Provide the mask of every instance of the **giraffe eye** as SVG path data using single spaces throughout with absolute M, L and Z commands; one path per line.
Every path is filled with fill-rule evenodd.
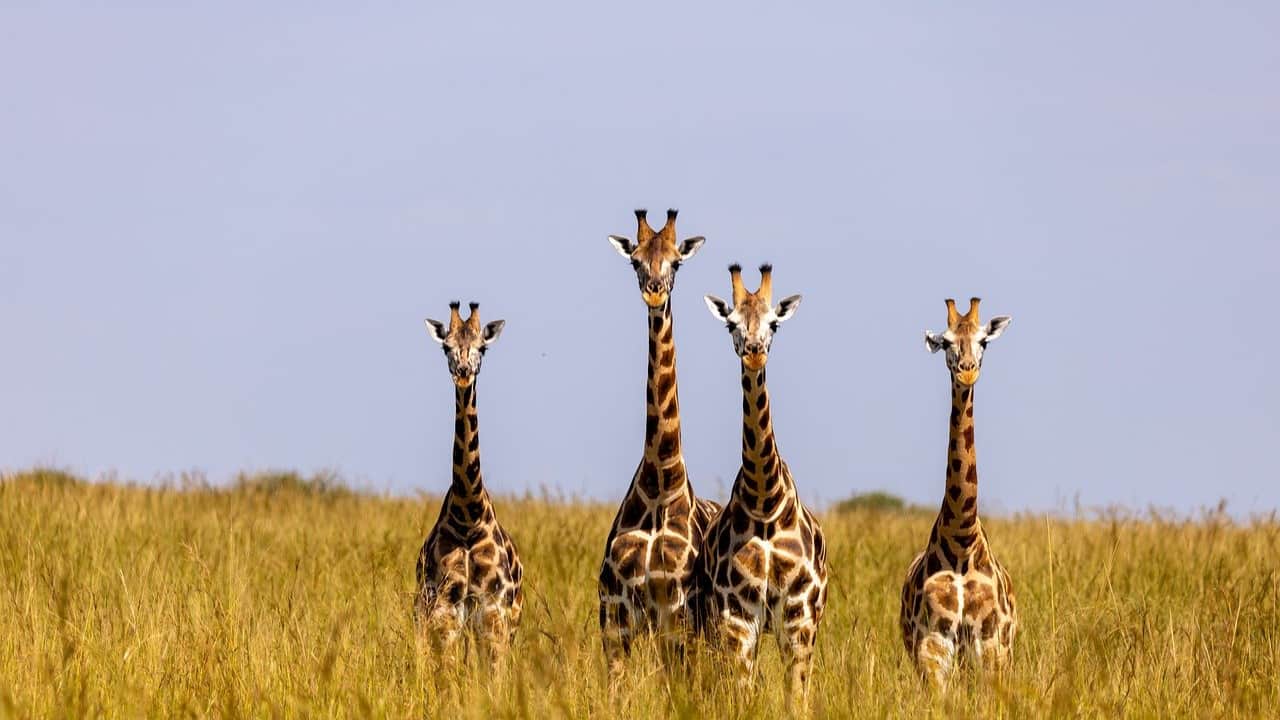
M 677 270 L 681 267 L 682 261 L 676 260 L 671 263 L 672 271 Z
M 726 321 L 726 325 L 730 333 L 732 333 L 736 331 L 739 325 L 735 322 L 730 321 Z
M 778 320 L 774 320 L 769 323 L 770 332 L 776 333 L 778 326 Z

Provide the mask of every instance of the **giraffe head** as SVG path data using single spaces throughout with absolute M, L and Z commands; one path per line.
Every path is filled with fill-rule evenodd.
M 425 322 L 429 333 L 434 340 L 442 345 L 455 385 L 461 388 L 470 386 L 479 372 L 482 359 L 487 347 L 498 338 L 505 324 L 505 320 L 495 320 L 481 327 L 478 311 L 479 303 L 469 303 L 469 316 L 464 322 L 459 313 L 460 302 L 454 300 L 450 305 L 450 320 L 447 326 L 442 322 L 427 318 Z
M 941 333 L 925 332 L 926 347 L 931 353 L 946 349 L 946 362 L 954 380 L 965 386 L 973 386 L 978 380 L 985 349 L 988 342 L 999 337 L 1011 320 L 1011 316 L 996 316 L 984 325 L 980 323 L 978 310 L 980 299 L 975 297 L 970 299 L 969 311 L 962 315 L 958 313 L 954 299 L 947 298 L 946 303 L 948 316 L 947 329 Z
M 667 220 L 661 230 L 655 232 L 647 223 L 646 210 L 638 209 L 635 213 L 638 223 L 637 237 L 634 242 L 629 238 L 610 234 L 609 239 L 619 253 L 629 260 L 636 272 L 642 299 L 651 308 L 661 308 L 666 304 L 674 283 L 675 274 L 682 262 L 692 257 L 706 240 L 701 236 L 691 237 L 677 244 L 675 231 L 676 209 L 667 210 Z
M 734 264 L 729 267 L 732 282 L 733 300 L 731 304 L 713 295 L 707 295 L 705 299 L 712 314 L 726 324 L 732 338 L 736 352 L 748 369 L 758 370 L 764 367 L 772 341 L 780 323 L 790 318 L 794 313 L 802 299 L 800 295 L 794 295 L 784 298 L 776 306 L 772 305 L 771 264 L 760 265 L 761 284 L 755 293 L 748 292 L 743 285 L 740 265 Z

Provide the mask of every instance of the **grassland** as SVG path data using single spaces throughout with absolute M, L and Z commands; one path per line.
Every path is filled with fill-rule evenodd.
M 508 666 L 497 679 L 475 667 L 439 668 L 419 650 L 410 613 L 415 554 L 437 511 L 435 500 L 359 494 L 325 481 L 288 476 L 249 478 L 221 490 L 196 482 L 166 489 L 82 481 L 54 471 L 15 474 L 0 480 L 0 716 L 380 716 L 449 718 L 634 717 L 764 717 L 782 714 L 783 698 L 776 649 L 766 645 L 758 690 L 745 694 L 717 682 L 721 670 L 708 658 L 680 677 L 668 677 L 651 651 L 636 655 L 628 688 L 611 697 L 605 691 L 597 628 L 594 579 L 613 507 L 530 498 L 501 498 L 499 514 L 519 543 L 528 575 L 525 620 Z M 932 522 L 927 512 L 855 509 L 822 517 L 832 550 L 829 613 L 820 633 L 812 702 L 814 717 L 997 716 L 1171 717 L 1270 716 L 1280 713 L 1280 528 L 1275 518 L 1236 524 L 1219 513 L 1188 520 L 1116 514 L 1079 520 L 1027 515 L 987 520 L 992 543 L 1015 578 L 1023 622 L 1012 673 L 1000 681 L 969 676 L 940 697 L 924 690 L 908 668 L 896 625 L 901 577 Z

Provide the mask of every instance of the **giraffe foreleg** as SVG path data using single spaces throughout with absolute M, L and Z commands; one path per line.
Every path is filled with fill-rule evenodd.
M 483 651 L 490 664 L 491 669 L 496 670 L 498 666 L 509 650 L 511 640 L 514 634 L 511 623 L 510 612 L 508 608 L 495 601 L 488 601 L 479 611 L 478 623 L 482 640 Z
M 455 603 L 447 602 L 451 594 L 436 593 L 430 607 L 426 609 L 420 627 L 430 645 L 432 655 L 441 665 L 455 661 L 465 622 L 465 608 L 461 602 Z M 449 588 L 461 588 L 460 584 L 455 584 Z
M 623 604 L 617 603 L 608 608 L 608 612 L 614 616 L 605 626 L 602 630 L 602 642 L 611 685 L 618 682 L 625 669 L 627 659 L 631 653 L 631 645 L 633 630 L 629 621 L 629 613 Z M 602 610 L 606 607 L 602 604 Z
M 414 605 L 414 623 L 419 637 L 425 637 L 427 632 L 428 620 L 435 602 L 437 595 L 434 587 L 422 583 L 415 596 Z
M 524 597 L 522 583 L 517 579 L 512 595 L 512 600 L 511 605 L 508 611 L 508 616 L 510 635 L 509 642 L 514 641 L 515 635 L 520 623 L 522 616 L 522 610 Z
M 915 659 L 917 668 L 924 679 L 937 689 L 944 689 L 955 664 L 958 649 L 958 634 L 964 610 L 963 580 L 953 573 L 944 572 L 935 574 L 927 579 L 922 590 L 924 609 L 924 635 L 916 645 Z
M 1012 652 L 1018 624 L 1016 603 L 1013 593 L 1012 584 L 1007 572 L 1001 566 L 995 565 L 994 588 L 995 600 L 992 611 L 993 620 L 989 628 L 984 626 L 982 636 L 982 653 L 986 662 L 984 666 L 999 674 L 1007 670 L 1012 661 Z
M 693 636 L 689 605 L 689 597 L 685 589 L 687 578 L 669 578 L 667 587 L 660 593 L 654 591 L 655 602 L 660 603 L 657 609 L 657 620 L 655 627 L 663 662 L 670 667 L 678 666 L 686 660 L 686 653 Z M 655 588 L 656 583 L 651 582 L 650 589 Z
M 974 644 L 977 666 L 984 671 L 999 675 L 1007 669 L 1011 662 L 1013 637 L 1016 629 L 1012 618 L 999 611 L 992 611 L 974 631 L 977 640 Z
M 755 660 L 759 638 L 758 624 L 754 618 L 741 617 L 731 611 L 727 606 L 720 611 L 716 635 L 718 644 L 725 654 L 729 655 L 735 670 L 735 677 L 739 686 L 744 689 L 750 687 L 754 679 Z
M 659 629 L 660 641 L 660 651 L 662 660 L 667 666 L 672 667 L 683 664 L 687 657 L 687 651 L 691 637 L 687 629 L 687 624 L 678 620 L 669 620 Z
M 805 617 L 787 626 L 779 638 L 779 649 L 783 664 L 787 671 L 788 703 L 791 710 L 808 707 L 809 687 L 817 628 L 810 618 Z
M 602 636 L 602 645 L 611 686 L 617 683 L 625 669 L 626 659 L 630 656 L 633 631 L 632 622 L 632 612 L 627 598 L 619 587 L 617 593 L 605 593 L 606 588 L 602 581 L 599 609 L 599 618 Z
M 954 636 L 937 631 L 926 633 L 917 647 L 916 660 L 917 668 L 923 679 L 936 689 L 941 690 L 946 689 L 947 681 L 953 668 L 956 655 L 956 644 Z

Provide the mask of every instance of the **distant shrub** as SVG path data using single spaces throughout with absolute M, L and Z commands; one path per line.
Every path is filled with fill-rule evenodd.
M 232 489 L 239 492 L 255 494 L 278 495 L 291 494 L 309 496 L 348 496 L 352 492 L 335 472 L 322 471 L 307 477 L 294 470 L 269 470 L 250 473 L 239 473 L 232 484 Z
M 4 476 L 3 480 L 21 483 L 27 483 L 51 487 L 74 487 L 82 485 L 87 482 L 68 471 L 60 469 L 47 467 L 38 467 Z
M 865 493 L 859 493 L 837 503 L 833 508 L 836 513 L 852 512 L 860 510 L 867 510 L 879 512 L 902 512 L 913 508 L 903 498 L 884 491 L 873 491 Z

